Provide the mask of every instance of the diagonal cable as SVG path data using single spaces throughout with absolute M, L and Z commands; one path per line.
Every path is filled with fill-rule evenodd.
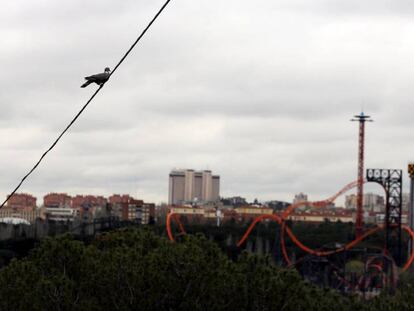
M 93 94 L 90 98 L 86 103 L 66 127 L 52 144 L 42 155 L 35 165 L 31 168 L 29 172 L 24 176 L 16 187 L 0 206 L 1 209 L 7 202 L 17 191 L 21 186 L 26 179 L 32 174 L 42 161 L 45 157 L 56 145 L 62 137 L 69 129 L 75 122 L 100 91 L 104 85 L 103 83 Z M 124 55 L 117 64 L 111 73 L 110 72 L 110 78 L 134 48 L 162 12 L 164 10 L 171 0 L 167 0 L 150 22 L 135 41 Z

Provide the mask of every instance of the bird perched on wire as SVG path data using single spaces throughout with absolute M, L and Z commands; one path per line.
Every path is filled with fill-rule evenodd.
M 81 84 L 81 88 L 85 88 L 87 86 L 92 83 L 95 83 L 101 86 L 102 85 L 109 79 L 111 71 L 110 72 L 110 68 L 106 67 L 103 73 L 101 73 L 85 77 L 85 80 L 87 80 L 82 86 Z

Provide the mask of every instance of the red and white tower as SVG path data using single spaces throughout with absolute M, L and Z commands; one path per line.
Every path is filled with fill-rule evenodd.
M 361 236 L 363 232 L 363 196 L 364 174 L 364 158 L 365 136 L 365 122 L 373 122 L 370 120 L 370 116 L 366 116 L 362 111 L 360 115 L 355 115 L 351 121 L 359 121 L 359 132 L 358 165 L 358 174 L 357 179 L 358 183 L 357 194 L 357 203 L 356 226 L 356 236 L 357 238 Z

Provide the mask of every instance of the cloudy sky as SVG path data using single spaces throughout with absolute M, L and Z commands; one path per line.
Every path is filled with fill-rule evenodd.
M 306 192 L 313 199 L 326 198 L 357 177 L 357 124 L 348 121 L 362 110 L 376 121 L 367 125 L 366 167 L 405 168 L 414 157 L 414 87 L 414 2 L 410 0 L 255 0 L 174 0 L 72 128 L 23 186 L 21 190 L 42 197 L 47 191 L 90 194 L 128 193 L 148 201 L 160 202 L 168 199 L 168 172 L 174 168 L 210 169 L 221 176 L 221 195 L 226 196 L 239 195 L 249 198 L 291 200 L 295 193 Z M 113 67 L 160 7 L 165 0 L 102 0 L 98 1 L 68 0 L 0 1 L 0 106 L 0 196 L 4 198 L 38 159 L 91 95 L 97 86 L 80 89 L 84 76 L 103 71 L 105 66 Z M 405 175 L 405 189 L 409 181 Z

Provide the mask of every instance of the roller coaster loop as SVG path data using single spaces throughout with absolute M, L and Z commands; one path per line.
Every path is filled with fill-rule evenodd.
M 279 224 L 281 228 L 281 246 L 284 259 L 289 266 L 293 265 L 286 250 L 285 239 L 285 232 L 287 234 L 294 244 L 307 253 L 320 257 L 328 256 L 348 250 L 352 248 L 369 236 L 378 232 L 384 229 L 384 226 L 379 226 L 371 228 L 359 237 L 342 247 L 329 251 L 323 251 L 311 249 L 302 243 L 294 234 L 290 228 L 286 226 L 286 220 L 291 213 L 297 208 L 303 206 L 308 206 L 316 208 L 321 208 L 333 202 L 341 195 L 353 188 L 357 186 L 358 182 L 354 181 L 343 188 L 333 196 L 323 201 L 309 202 L 300 202 L 290 205 L 280 216 L 276 214 L 268 215 L 261 215 L 254 220 L 236 246 L 240 247 L 246 240 L 256 225 L 263 220 L 267 219 L 275 222 Z M 167 215 L 166 226 L 168 236 L 171 241 L 174 241 L 174 238 L 171 227 L 171 220 L 173 219 L 178 225 L 181 234 L 186 234 L 185 230 L 177 214 L 173 210 Z M 414 260 L 414 248 L 413 251 L 404 265 L 402 269 L 403 273 L 410 267 Z M 404 225 L 402 227 L 409 235 L 412 241 L 414 241 L 414 231 L 409 227 Z

